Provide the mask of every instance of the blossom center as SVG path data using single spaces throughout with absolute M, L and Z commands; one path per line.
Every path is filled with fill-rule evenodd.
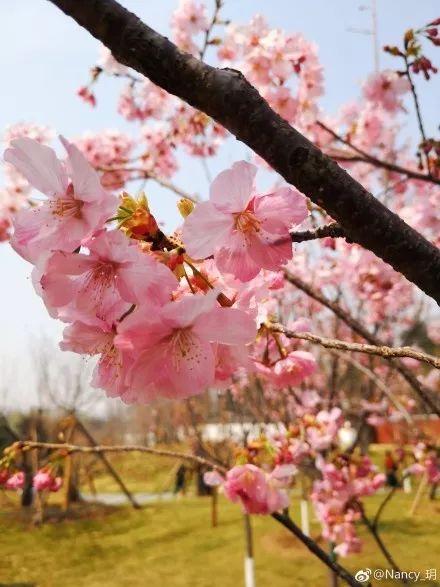
M 193 337 L 190 328 L 183 328 L 175 331 L 172 335 L 171 342 L 172 354 L 174 358 L 178 361 L 181 359 L 185 359 L 191 352 L 194 345 Z
M 51 205 L 52 214 L 56 216 L 63 217 L 70 217 L 81 218 L 81 212 L 84 202 L 79 200 L 76 200 L 72 198 L 57 198 Z
M 260 222 L 257 218 L 254 213 L 248 210 L 238 213 L 234 214 L 234 228 L 240 232 L 244 234 L 259 232 L 260 228 Z

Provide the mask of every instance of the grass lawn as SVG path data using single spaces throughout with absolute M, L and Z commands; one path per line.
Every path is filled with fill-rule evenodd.
M 243 585 L 243 556 L 244 544 L 242 518 L 238 507 L 221 499 L 219 506 L 220 521 L 217 528 L 210 527 L 210 498 L 187 497 L 174 501 L 148 505 L 138 512 L 126 507 L 77 506 L 67 520 L 53 519 L 39 528 L 32 528 L 28 519 L 15 508 L 3 502 L 4 497 L 0 494 L 0 586 L 23 585 L 43 587 L 117 587 L 121 586 L 140 587 L 237 587 Z M 320 587 L 328 584 L 328 571 L 290 534 L 270 518 L 253 517 L 257 586 L 294 587 Z M 436 568 L 440 579 L 440 504 L 424 498 L 415 517 L 409 519 L 408 512 L 414 493 L 409 496 L 399 493 L 385 510 L 382 523 L 383 538 L 402 568 L 408 570 L 422 570 Z M 367 537 L 362 554 L 352 556 L 342 561 L 352 572 L 362 568 L 389 568 L 371 540 Z M 379 495 L 366 501 L 372 513 L 383 497 Z M 298 501 L 294 500 L 292 512 L 297 520 Z M 313 536 L 319 535 L 319 527 L 315 522 L 312 527 Z M 396 582 L 381 581 L 374 585 L 396 585 Z M 436 585 L 424 580 L 421 585 Z

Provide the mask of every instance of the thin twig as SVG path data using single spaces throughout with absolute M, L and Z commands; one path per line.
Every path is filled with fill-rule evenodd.
M 190 461 L 226 472 L 226 468 L 205 458 L 187 453 L 152 448 L 139 445 L 116 445 L 108 446 L 104 445 L 90 446 L 83 446 L 67 444 L 36 442 L 32 441 L 18 441 L 5 450 L 17 451 L 36 450 L 50 450 L 59 451 L 64 454 L 83 453 L 93 454 L 106 453 L 115 453 L 138 452 L 152 454 L 160 456 Z
M 388 549 L 384 543 L 377 529 L 374 525 L 369 519 L 365 513 L 363 505 L 359 502 L 354 502 L 361 516 L 363 522 L 371 534 L 383 555 L 393 569 L 397 572 L 401 582 L 404 584 L 408 584 L 407 579 L 403 575 L 401 570 L 396 563 Z
M 350 356 L 337 350 L 329 349 L 330 352 L 336 354 L 344 361 L 352 365 L 358 370 L 366 375 L 386 396 L 403 416 L 409 424 L 413 423 L 413 419 L 409 413 L 401 403 L 381 380 L 373 371 L 354 359 Z
M 376 334 L 371 333 L 368 329 L 352 316 L 337 303 L 328 299 L 319 291 L 301 279 L 297 276 L 285 271 L 285 278 L 287 281 L 330 310 L 342 320 L 352 331 L 360 336 L 370 343 L 380 347 L 383 343 Z M 434 413 L 440 416 L 440 408 L 433 399 L 433 391 L 419 381 L 417 377 L 412 372 L 403 362 L 395 358 L 388 358 L 388 360 L 393 366 L 397 370 L 423 401 Z
M 141 175 L 129 179 L 133 180 L 143 179 L 155 181 L 159 185 L 173 192 L 180 197 L 188 199 L 196 203 L 200 200 L 197 195 L 191 194 L 187 192 L 170 181 L 155 175 L 143 169 L 135 167 L 112 167 L 100 166 L 96 167 L 97 171 L 106 172 L 110 173 L 111 172 L 139 173 Z
M 420 106 L 416 89 L 411 75 L 410 70 L 408 59 L 405 55 L 404 58 L 406 69 L 405 73 L 408 80 L 410 84 L 412 96 L 413 96 L 415 107 L 418 124 L 421 136 L 423 141 L 426 141 L 426 135 L 422 118 Z
M 408 169 L 391 162 L 385 161 L 373 156 L 356 146 L 350 141 L 344 138 L 320 121 L 318 120 L 316 124 L 333 136 L 333 138 L 352 149 L 358 156 L 347 154 L 347 155 L 339 153 L 329 154 L 332 158 L 340 161 L 369 163 L 377 167 L 379 167 L 401 174 L 405 175 L 410 178 L 440 185 L 440 179 L 437 179 L 429 175 Z
M 290 234 L 292 242 L 296 243 L 329 237 L 334 238 L 346 237 L 344 230 L 338 223 L 335 222 L 319 227 L 313 230 L 300 231 L 292 232 Z M 347 239 L 347 242 L 351 242 L 351 241 Z
M 275 513 L 271 516 L 279 522 L 304 543 L 306 547 L 326 565 L 330 569 L 348 584 L 354 587 L 361 585 L 347 570 L 334 560 L 311 538 L 303 533 L 300 529 L 286 513 Z M 369 583 L 363 583 L 363 585 L 372 585 Z
M 387 504 L 391 499 L 396 492 L 398 488 L 398 487 L 397 483 L 386 495 L 384 499 L 382 501 L 375 515 L 372 523 L 372 527 L 377 530 L 379 524 L 380 518 L 383 512 L 385 507 Z
M 440 359 L 410 347 L 391 347 L 383 345 L 379 346 L 368 344 L 350 342 L 318 336 L 308 332 L 294 332 L 285 328 L 279 324 L 271 324 L 269 327 L 272 331 L 281 333 L 290 338 L 306 340 L 314 344 L 318 344 L 326 348 L 335 349 L 346 351 L 359 352 L 388 358 L 405 357 L 412 358 L 430 365 L 436 368 L 440 369 Z
M 223 4 L 223 0 L 215 0 L 215 6 L 212 18 L 205 33 L 204 42 L 203 40 L 203 45 L 200 51 L 200 60 L 204 59 L 206 51 L 210 43 L 210 39 L 211 33 L 216 24 L 218 24 L 218 16 Z

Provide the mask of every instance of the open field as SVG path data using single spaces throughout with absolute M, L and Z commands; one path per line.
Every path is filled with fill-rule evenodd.
M 1 515 L 0 520 L 0 585 L 21 584 L 38 587 L 78 586 L 97 587 L 143 586 L 162 587 L 206 587 L 210 586 L 235 587 L 242 584 L 242 570 L 244 545 L 241 514 L 239 508 L 221 499 L 219 508 L 220 520 L 217 528 L 210 527 L 210 498 L 186 498 L 150 505 L 137 512 L 127 507 L 76 506 L 67 520 L 61 520 L 53 507 L 48 513 L 52 513 L 52 520 L 40 528 L 31 528 L 28 518 L 3 501 L 4 497 L 0 496 Z M 407 570 L 422 570 L 436 568 L 440 575 L 440 548 L 438 537 L 440 530 L 440 504 L 424 498 L 415 518 L 408 518 L 408 512 L 414 493 L 409 496 L 399 493 L 385 510 L 382 523 L 383 537 L 401 567 Z M 303 586 L 318 587 L 327 584 L 327 570 L 294 538 L 271 518 L 254 517 L 257 587 L 273 585 L 281 587 Z M 386 563 L 368 536 L 362 554 L 342 560 L 352 572 L 362 568 L 388 568 Z M 380 494 L 366 501 L 371 514 L 383 498 Z M 292 512 L 297 520 L 298 502 L 294 500 Z M 313 522 L 312 535 L 319 535 L 319 526 Z M 392 582 L 382 581 L 376 585 L 397 585 Z M 425 586 L 437 584 L 424 580 Z

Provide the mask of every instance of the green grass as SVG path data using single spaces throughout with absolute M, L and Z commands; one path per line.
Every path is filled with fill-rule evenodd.
M 128 454 L 109 454 L 107 457 L 114 467 L 124 480 L 131 491 L 136 492 L 145 492 L 158 493 L 172 490 L 174 486 L 174 476 L 178 463 L 174 460 L 156 456 L 136 453 Z M 102 465 L 99 460 L 95 459 L 94 476 L 94 484 L 97 492 L 120 492 L 120 488 Z M 384 454 L 387 449 L 393 448 L 392 445 L 371 445 L 369 454 L 373 462 L 382 470 L 384 461 Z M 190 448 L 184 445 L 164 446 L 168 450 L 176 450 L 182 452 L 191 452 Z M 83 490 L 89 494 L 90 489 L 84 479 Z
M 210 526 L 210 498 L 184 498 L 173 502 L 150 505 L 138 512 L 128 508 L 108 508 L 93 506 L 77 506 L 67 520 L 56 518 L 39 528 L 33 528 L 28 518 L 16 509 L 2 503 L 0 494 L 0 585 L 24 584 L 42 587 L 125 587 L 212 587 L 237 587 L 242 585 L 244 540 L 242 518 L 239 508 L 221 499 L 219 505 L 219 525 L 215 529 Z M 279 587 L 319 587 L 328 583 L 328 571 L 294 538 L 271 518 L 253 517 L 257 583 L 258 587 L 272 586 Z M 438 538 L 440 529 L 439 505 L 424 498 L 415 517 L 409 519 L 408 512 L 413 497 L 399 493 L 385 511 L 383 518 L 383 538 L 402 568 L 411 571 L 439 567 L 440 551 Z M 363 553 L 341 560 L 352 572 L 364 567 L 383 568 L 389 567 L 367 536 Z M 368 499 L 368 510 L 373 512 L 384 495 Z M 313 522 L 312 535 L 319 535 L 319 525 Z M 294 501 L 292 511 L 297 521 L 298 502 Z M 376 585 L 397 585 L 391 582 L 382 581 Z M 433 585 L 425 580 L 424 586 Z
M 172 490 L 174 486 L 174 479 L 176 470 L 179 464 L 175 460 L 151 455 L 146 456 L 143 454 L 134 453 L 127 455 L 122 454 L 109 455 L 108 459 L 131 491 L 138 492 L 159 493 Z M 94 478 L 94 484 L 97 492 L 120 492 L 120 488 L 115 481 L 108 473 L 101 463 L 96 462 L 97 469 Z M 88 486 L 84 485 L 84 491 L 90 492 Z M 181 451 L 185 451 L 185 447 L 177 447 Z

